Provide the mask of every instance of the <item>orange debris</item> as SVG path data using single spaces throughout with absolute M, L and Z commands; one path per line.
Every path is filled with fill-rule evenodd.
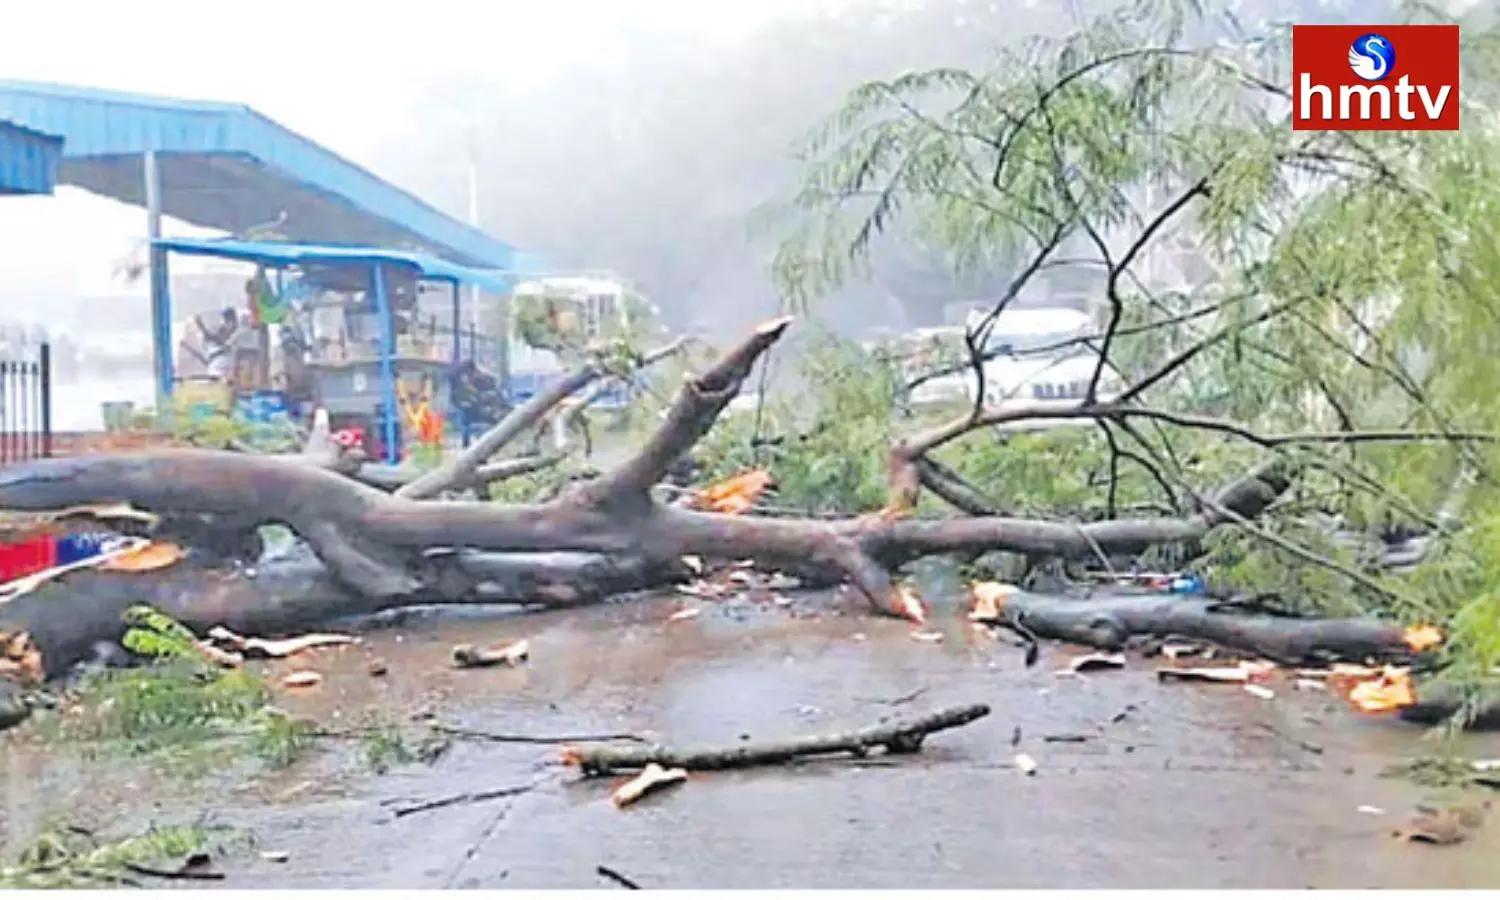
M 1415 704 L 1416 697 L 1407 669 L 1387 667 L 1374 678 L 1362 678 L 1334 675 L 1330 676 L 1330 686 L 1358 711 L 1369 713 L 1380 713 L 1392 711 Z
M 186 554 L 178 545 L 166 542 L 152 542 L 140 548 L 109 559 L 100 564 L 98 568 L 103 571 L 126 572 L 151 572 L 168 567 L 182 560 Z
M 11 634 L 0 632 L 0 678 L 13 679 L 25 687 L 34 687 L 40 685 L 44 679 L 44 673 L 41 653 L 27 632 L 22 631 Z
M 896 585 L 894 589 L 893 605 L 894 611 L 903 617 L 919 625 L 927 623 L 927 612 L 923 601 L 914 589 L 905 585 Z
M 1001 617 L 1000 609 L 1019 591 L 1014 585 L 997 582 L 971 582 L 970 589 L 972 604 L 969 620 L 978 622 L 995 621 Z
M 1403 640 L 1412 651 L 1418 653 L 1437 648 L 1443 643 L 1444 637 L 1440 629 L 1433 625 L 1424 624 L 1407 627 L 1403 633 Z
M 752 469 L 710 485 L 698 491 L 695 498 L 697 509 L 733 515 L 743 514 L 751 510 L 758 499 L 775 481 L 766 469 Z

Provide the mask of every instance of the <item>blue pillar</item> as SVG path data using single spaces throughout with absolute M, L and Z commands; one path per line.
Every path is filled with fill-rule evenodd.
M 379 328 L 382 402 L 385 412 L 384 431 L 385 457 L 387 463 L 394 464 L 399 463 L 399 448 L 397 444 L 397 425 L 399 413 L 396 396 L 395 375 L 395 344 L 392 313 L 381 267 L 377 264 L 372 271 L 373 291 Z
M 458 407 L 455 402 L 462 352 L 461 296 L 458 281 L 453 281 L 452 286 L 452 338 L 450 379 L 449 388 L 449 411 L 457 416 L 462 447 L 468 448 L 470 440 L 469 425 L 466 412 Z
M 157 411 L 163 413 L 173 394 L 173 349 L 167 252 L 156 245 L 161 236 L 162 205 L 160 172 L 156 155 L 152 150 L 144 153 L 143 166 L 144 188 L 147 210 L 148 252 L 150 291 L 151 327 L 153 339 L 153 359 L 157 385 Z

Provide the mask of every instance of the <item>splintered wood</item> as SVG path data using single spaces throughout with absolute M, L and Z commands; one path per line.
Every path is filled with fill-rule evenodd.
M 688 772 L 681 768 L 665 768 L 655 763 L 649 763 L 639 774 L 619 785 L 611 794 L 611 800 L 617 808 L 622 808 L 635 802 L 648 794 L 669 786 L 682 783 L 687 780 Z
M 1415 704 L 1417 700 L 1408 670 L 1396 667 L 1386 667 L 1373 677 L 1329 677 L 1330 687 L 1355 709 L 1365 713 L 1383 713 L 1395 711 Z
M 694 509 L 733 515 L 741 515 L 750 511 L 763 493 L 774 483 L 774 479 L 766 469 L 753 469 L 701 488 L 693 495 L 692 504 Z
M 308 670 L 301 670 L 289 673 L 282 678 L 281 682 L 285 687 L 296 688 L 314 687 L 322 682 L 323 676 L 316 672 Z
M 461 669 L 482 668 L 500 666 L 515 667 L 529 659 L 529 642 L 522 640 L 510 644 L 492 647 L 482 648 L 467 644 L 455 646 L 452 651 L 452 666 Z
M 28 632 L 21 631 L 10 635 L 0 632 L 0 678 L 14 681 L 25 687 L 34 687 L 41 684 L 44 679 L 44 672 L 41 651 L 32 640 Z
M 153 542 L 141 547 L 104 560 L 98 568 L 102 571 L 137 573 L 151 572 L 170 567 L 186 558 L 186 552 L 178 545 L 167 542 Z
M 1436 649 L 1442 645 L 1444 638 L 1442 631 L 1435 626 L 1423 624 L 1409 627 L 1403 631 L 1403 639 L 1408 647 L 1414 652 L 1420 653 Z
M 999 621 L 1002 617 L 1002 607 L 1020 591 L 1013 585 L 997 582 L 975 582 L 970 584 L 970 592 L 972 604 L 968 619 L 981 623 L 991 623 Z
M 1275 670 L 1274 664 L 1261 662 L 1242 662 L 1235 666 L 1213 667 L 1185 667 L 1181 668 L 1165 667 L 1157 670 L 1158 678 L 1163 681 L 1173 680 L 1243 684 L 1266 680 Z
M 913 623 L 920 625 L 925 624 L 927 620 L 927 610 L 923 601 L 914 588 L 904 584 L 894 586 L 894 606 L 896 612 Z
M 359 640 L 351 635 L 316 633 L 283 639 L 266 639 L 242 636 L 221 626 L 217 626 L 208 630 L 207 637 L 221 648 L 252 658 L 283 658 L 315 648 L 356 644 Z

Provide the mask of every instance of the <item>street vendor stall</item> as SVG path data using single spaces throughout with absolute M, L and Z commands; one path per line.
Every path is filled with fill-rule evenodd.
M 451 422 L 464 443 L 483 412 L 501 404 L 478 402 L 473 396 L 475 335 L 464 341 L 462 284 L 503 295 L 511 290 L 510 273 L 467 268 L 422 254 L 379 248 L 234 240 L 159 239 L 153 245 L 162 251 L 243 261 L 256 267 L 241 300 L 226 307 L 218 324 L 197 323 L 209 348 L 209 374 L 173 384 L 197 396 L 230 403 L 236 416 L 254 423 L 282 417 L 304 421 L 318 407 L 326 410 L 334 427 L 360 437 L 375 458 L 397 463 L 407 443 L 441 444 Z

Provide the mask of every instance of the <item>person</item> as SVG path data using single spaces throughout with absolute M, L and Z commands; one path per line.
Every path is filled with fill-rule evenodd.
M 312 399 L 312 388 L 310 372 L 307 368 L 308 343 L 299 328 L 283 325 L 280 336 L 284 382 L 284 387 L 289 399 L 294 402 L 304 402 Z
M 335 345 L 343 348 L 346 344 L 344 306 L 342 298 L 332 291 L 324 291 L 312 305 L 311 320 L 311 332 L 317 358 L 322 359 L 334 358 L 333 349 Z
M 209 375 L 209 350 L 204 344 L 201 334 L 191 330 L 184 329 L 181 338 L 178 342 L 174 366 L 174 370 L 177 376 L 183 378 L 203 377 Z
M 233 308 L 229 307 L 222 310 L 219 324 L 210 328 L 203 320 L 202 316 L 195 316 L 194 320 L 207 352 L 202 355 L 209 374 L 220 377 L 226 377 L 230 372 L 233 362 L 233 351 L 232 344 L 240 328 L 238 312 Z

